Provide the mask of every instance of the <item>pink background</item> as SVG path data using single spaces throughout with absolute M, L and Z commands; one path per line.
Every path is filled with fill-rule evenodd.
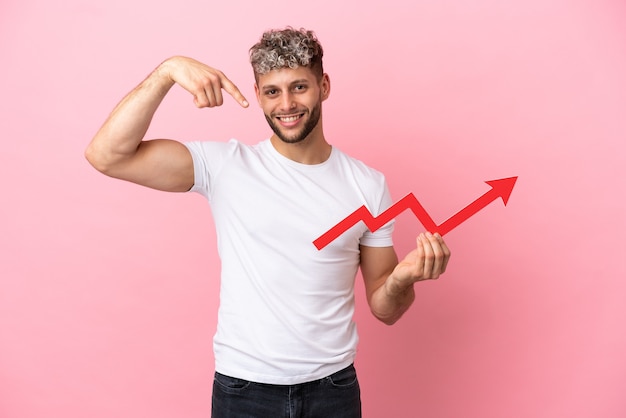
M 221 69 L 254 101 L 253 80 L 246 53 L 264 29 L 289 25 L 315 29 L 324 45 L 333 91 L 324 111 L 327 137 L 336 146 L 386 172 L 395 201 L 412 191 L 439 223 L 490 189 L 483 181 L 519 175 L 507 208 L 498 200 L 446 236 L 454 254 L 447 274 L 441 280 L 419 284 L 416 305 L 396 327 L 380 325 L 368 312 L 360 282 L 357 318 L 362 339 L 358 356 L 365 417 L 570 417 L 626 417 L 626 268 L 624 263 L 626 150 L 626 8 L 622 0 L 451 0 L 270 2 L 151 1 L 3 0 L 0 6 L 0 118 L 2 196 L 0 234 L 0 418 L 208 417 L 213 367 L 211 340 L 215 329 L 219 263 L 210 211 L 201 196 L 165 194 L 103 177 L 90 168 L 83 157 L 83 149 L 115 104 L 162 60 L 173 54 L 189 55 Z M 243 110 L 230 99 L 222 109 L 195 110 L 188 94 L 176 87 L 159 110 L 149 135 L 185 140 L 238 138 L 251 144 L 270 135 L 258 106 Z M 421 226 L 409 213 L 399 216 L 395 238 L 399 254 L 409 251 Z

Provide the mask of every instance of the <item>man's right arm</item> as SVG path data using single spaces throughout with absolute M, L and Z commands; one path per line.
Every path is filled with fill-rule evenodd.
M 222 89 L 234 97 L 243 107 L 247 107 L 248 103 L 236 86 L 221 72 L 192 59 L 184 57 L 173 57 L 162 63 L 138 86 L 119 103 L 94 137 L 85 152 L 86 159 L 99 171 L 109 176 L 164 191 L 181 192 L 189 190 L 193 186 L 194 174 L 192 158 L 187 148 L 181 143 L 173 140 L 159 139 L 146 141 L 144 138 L 156 110 L 174 84 L 178 84 L 193 95 L 196 108 L 219 106 L 223 104 Z

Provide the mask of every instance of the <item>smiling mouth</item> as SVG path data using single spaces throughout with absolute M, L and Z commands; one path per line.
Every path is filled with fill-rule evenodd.
M 286 123 L 290 123 L 294 122 L 298 120 L 304 116 L 304 113 L 301 113 L 296 115 L 276 116 L 276 118 L 282 122 Z

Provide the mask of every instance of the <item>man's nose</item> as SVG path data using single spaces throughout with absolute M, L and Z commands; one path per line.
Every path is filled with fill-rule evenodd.
M 281 100 L 281 104 L 282 110 L 290 110 L 295 108 L 296 106 L 295 99 L 294 101 L 294 96 L 290 93 L 286 93 L 282 95 Z

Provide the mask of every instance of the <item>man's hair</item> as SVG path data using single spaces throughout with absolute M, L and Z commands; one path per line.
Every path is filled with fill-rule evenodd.
M 313 31 L 302 29 L 296 30 L 291 27 L 288 27 L 282 30 L 271 30 L 264 32 L 259 42 L 250 48 L 250 61 L 254 71 L 255 79 L 258 80 L 258 76 L 265 74 L 275 69 L 290 68 L 294 69 L 301 66 L 308 67 L 316 74 L 319 80 L 323 75 L 323 68 L 322 61 L 323 51 L 322 47 Z

